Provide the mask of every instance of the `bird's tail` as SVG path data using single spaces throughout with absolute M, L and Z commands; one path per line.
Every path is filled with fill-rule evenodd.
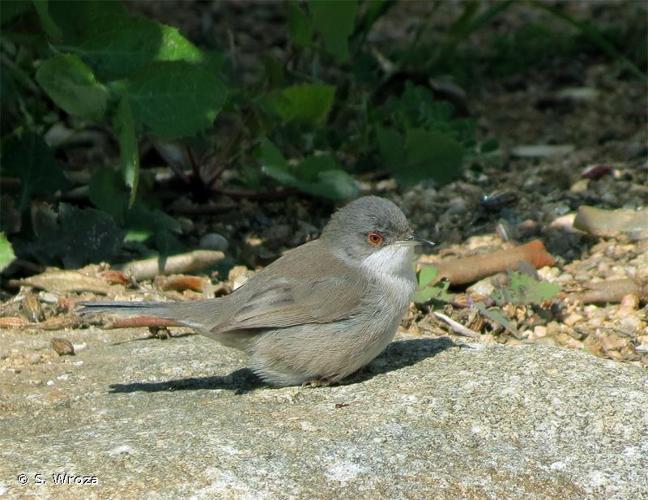
M 104 302 L 80 302 L 77 311 L 80 315 L 88 315 L 98 313 L 106 313 L 120 315 L 146 315 L 171 320 L 183 325 L 199 330 L 210 330 L 209 326 L 216 324 L 220 313 L 218 300 L 211 299 L 207 301 L 169 302 L 120 301 Z
M 148 315 L 163 318 L 174 319 L 168 316 L 172 314 L 170 304 L 163 302 L 141 302 L 119 301 L 111 302 L 81 302 L 77 311 L 79 314 L 84 315 L 99 313 L 109 313 L 119 315 Z
M 182 325 L 188 326 L 197 329 L 202 329 L 203 324 L 195 322 L 192 313 L 192 308 L 196 306 L 196 302 L 158 302 L 128 301 L 115 301 L 113 302 L 83 302 L 79 303 L 80 308 L 76 310 L 82 316 L 100 313 L 105 313 L 123 316 L 130 316 L 137 315 L 150 316 L 170 320 Z

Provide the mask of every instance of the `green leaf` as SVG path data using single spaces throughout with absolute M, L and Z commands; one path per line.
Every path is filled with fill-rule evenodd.
M 309 4 L 309 9 L 312 15 L 314 28 L 321 34 L 325 49 L 334 57 L 337 62 L 344 62 L 348 60 L 350 55 L 348 45 L 348 39 L 354 30 L 355 20 L 358 5 L 356 0 L 347 0 L 343 1 L 335 0 L 310 0 Z
M 284 122 L 295 122 L 314 126 L 321 125 L 325 122 L 332 105 L 335 94 L 335 87 L 331 85 L 313 84 L 303 84 L 288 87 L 280 91 L 276 91 L 271 93 L 266 96 L 266 100 L 273 111 L 277 113 Z
M 75 45 L 96 35 L 99 31 L 109 28 L 110 23 L 105 21 L 110 21 L 120 16 L 124 18 L 129 17 L 121 1 L 91 0 L 56 0 L 49 3 L 48 11 L 54 22 L 61 28 L 63 36 L 63 43 L 70 45 Z
M 312 21 L 308 15 L 295 0 L 288 3 L 288 22 L 292 43 L 299 48 L 303 48 L 311 44 L 314 31 Z
M 124 223 L 126 211 L 128 206 L 129 196 L 118 173 L 114 170 L 110 168 L 101 168 L 92 177 L 89 184 L 89 197 L 91 202 L 99 209 L 112 215 L 121 226 Z
M 413 301 L 417 303 L 426 303 L 430 301 L 449 302 L 453 300 L 454 294 L 447 293 L 450 285 L 448 281 L 440 281 L 437 279 L 438 271 L 436 267 L 432 266 L 424 266 L 420 271 L 418 275 L 418 289 L 415 293 Z
M 380 155 L 386 168 L 392 172 L 398 183 L 405 186 L 414 184 L 425 179 L 432 178 L 441 183 L 449 182 L 459 174 L 463 159 L 464 147 L 452 137 L 444 133 L 422 129 L 408 129 L 404 140 L 400 133 L 394 129 L 390 128 L 376 127 L 376 138 Z
M 316 180 L 322 173 L 328 171 L 339 170 L 339 166 L 336 160 L 331 155 L 325 154 L 315 155 L 305 158 L 296 169 L 297 176 L 302 180 L 309 181 Z
M 114 121 L 114 127 L 119 138 L 120 150 L 121 169 L 125 184 L 130 188 L 129 207 L 133 205 L 137 194 L 140 166 L 138 145 L 133 116 L 131 108 L 127 98 L 121 98 Z
M 462 164 L 464 150 L 463 146 L 449 135 L 434 131 L 428 131 L 421 129 L 411 129 L 407 131 L 405 144 L 407 159 L 407 168 L 395 173 L 398 181 L 405 185 L 415 183 L 425 178 L 433 178 L 440 183 L 449 182 L 459 174 Z
M 138 123 L 142 124 L 155 134 L 168 139 L 192 136 L 211 125 L 225 102 L 227 95 L 227 89 L 218 77 L 205 66 L 192 64 L 183 61 L 156 62 L 136 74 L 132 79 L 126 80 L 120 90 L 129 99 L 134 117 Z
M 436 282 L 436 278 L 438 275 L 438 269 L 433 266 L 426 266 L 421 268 L 418 278 L 419 287 L 425 287 Z
M 259 155 L 261 160 L 263 172 L 274 179 L 282 185 L 294 186 L 296 181 L 295 177 L 290 171 L 290 166 L 278 148 L 270 141 L 265 137 L 261 142 L 259 149 Z
M 485 154 L 493 152 L 499 149 L 499 144 L 497 140 L 492 138 L 487 140 L 480 144 L 480 153 Z
M 4 270 L 15 258 L 15 255 L 11 243 L 7 239 L 4 232 L 0 232 L 0 272 Z
M 180 61 L 199 63 L 205 60 L 203 52 L 181 35 L 176 28 L 155 22 L 146 18 L 132 17 L 122 14 L 110 14 L 94 20 L 94 29 L 84 35 L 76 45 L 66 48 L 79 54 L 94 68 L 97 75 L 102 81 L 110 81 L 126 77 L 154 61 Z
M 479 302 L 473 303 L 481 315 L 503 326 L 503 327 L 517 337 L 518 333 L 517 328 L 514 323 L 508 320 L 504 313 L 500 310 L 496 308 L 492 308 L 488 309 L 483 303 Z
M 90 208 L 82 209 L 69 205 L 60 203 L 58 215 L 46 206 L 39 206 L 34 215 L 33 227 L 37 240 L 30 242 L 22 242 L 20 254 L 25 254 L 45 264 L 57 264 L 61 262 L 65 268 L 77 268 L 89 263 L 108 261 L 117 255 L 121 248 L 124 233 L 116 224 L 113 218 L 107 213 Z
M 62 32 L 49 14 L 48 5 L 48 0 L 31 0 L 39 17 L 43 29 L 51 39 L 58 40 L 62 39 Z
M 333 157 L 329 155 L 322 155 L 307 157 L 296 167 L 291 167 L 276 146 L 268 140 L 263 140 L 259 149 L 262 165 L 262 171 L 282 185 L 295 188 L 301 191 L 315 196 L 338 200 L 350 199 L 357 196 L 358 189 L 354 179 L 347 173 L 341 169 Z
M 76 55 L 69 54 L 56 56 L 42 63 L 36 73 L 36 80 L 54 102 L 65 111 L 70 114 L 89 119 L 98 120 L 102 118 L 106 109 L 108 98 L 108 91 L 104 86 L 97 82 L 91 69 Z
M 376 130 L 377 139 L 379 152 L 385 166 L 391 170 L 402 164 L 405 160 L 404 140 L 402 135 L 399 132 L 392 128 L 384 128 L 379 126 Z
M 127 220 L 126 224 L 129 229 L 136 230 L 150 231 L 154 232 L 165 231 L 176 233 L 181 233 L 181 226 L 177 220 L 163 212 L 159 210 L 147 207 L 142 203 L 138 201 L 134 205 L 127 213 Z
M 553 298 L 559 293 L 561 287 L 557 284 L 544 281 L 538 281 L 532 276 L 516 271 L 509 273 L 508 285 L 497 287 L 492 295 L 493 300 L 500 306 L 507 303 L 518 304 L 533 304 L 540 305 L 544 302 Z
M 41 137 L 33 133 L 26 133 L 19 138 L 15 137 L 8 141 L 3 156 L 3 174 L 7 176 L 14 176 L 21 179 L 21 189 L 20 210 L 26 209 L 32 196 L 38 194 L 51 194 L 67 186 L 68 182 L 53 154 Z
M 311 182 L 299 182 L 297 186 L 301 191 L 317 196 L 337 200 L 348 200 L 357 196 L 358 192 L 358 188 L 353 177 L 343 170 L 337 169 L 323 171 L 318 173 L 316 179 Z

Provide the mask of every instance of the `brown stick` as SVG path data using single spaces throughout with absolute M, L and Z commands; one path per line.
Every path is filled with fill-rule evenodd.
M 157 257 L 132 262 L 123 266 L 123 271 L 128 274 L 138 281 L 143 280 L 151 279 L 160 274 L 181 274 L 193 272 L 207 268 L 218 262 L 224 258 L 224 253 L 219 251 L 203 250 L 196 250 L 188 253 L 172 256 L 167 258 L 161 270 L 159 265 L 160 261 Z
M 21 317 L 16 316 L 14 317 L 0 317 L 0 328 L 18 328 L 26 326 L 30 324 L 26 319 Z
M 173 326 L 180 326 L 175 321 L 149 316 L 136 316 L 138 317 L 121 318 L 117 318 L 106 321 L 102 326 L 105 329 L 134 328 L 145 327 L 160 327 L 158 328 Z
M 199 276 L 183 275 L 172 275 L 170 276 L 160 276 L 155 278 L 155 284 L 164 291 L 173 290 L 181 292 L 185 290 L 191 290 L 202 293 L 208 281 L 204 278 Z
M 443 261 L 435 265 L 438 270 L 438 277 L 448 279 L 451 284 L 456 285 L 466 284 L 475 282 L 485 277 L 513 268 L 521 261 L 527 262 L 537 268 L 553 265 L 555 261 L 554 257 L 548 253 L 540 240 L 534 240 L 526 244 L 506 250 L 501 250 L 483 255 L 477 255 L 453 260 Z
M 648 238 L 648 208 L 636 211 L 632 210 L 624 209 L 611 210 L 601 209 L 589 206 L 581 206 L 579 209 L 573 224 L 574 228 L 587 232 L 596 236 L 611 237 L 615 237 L 625 233 L 631 240 L 638 240 Z
M 582 303 L 595 303 L 620 302 L 623 297 L 630 294 L 638 296 L 642 302 L 648 302 L 648 283 L 640 284 L 631 279 L 618 279 L 591 283 L 586 286 L 590 289 L 571 296 Z

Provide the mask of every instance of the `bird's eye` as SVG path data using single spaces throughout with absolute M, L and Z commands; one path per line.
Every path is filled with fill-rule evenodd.
M 384 237 L 382 233 L 375 231 L 373 231 L 368 233 L 367 239 L 368 243 L 372 246 L 377 247 L 382 245 L 384 241 Z

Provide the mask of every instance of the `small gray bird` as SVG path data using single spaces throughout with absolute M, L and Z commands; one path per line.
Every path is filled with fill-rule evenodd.
M 243 350 L 250 356 L 250 368 L 265 381 L 278 386 L 305 384 L 322 385 L 336 382 L 358 370 L 380 354 L 393 338 L 415 290 L 415 246 L 423 242 L 415 239 L 405 216 L 393 202 L 374 196 L 358 198 L 336 212 L 323 230 L 320 238 L 293 249 L 252 277 L 242 286 L 228 296 L 203 301 L 143 303 L 139 302 L 83 303 L 81 313 L 104 312 L 123 314 L 144 314 L 172 320 L 187 326 L 225 345 Z

